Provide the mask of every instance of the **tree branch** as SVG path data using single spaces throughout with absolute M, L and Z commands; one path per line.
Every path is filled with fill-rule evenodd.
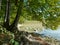
M 5 13 L 5 18 L 4 23 L 4 27 L 8 28 L 9 27 L 9 23 L 10 15 L 9 16 L 10 8 L 10 0 L 7 0 L 6 8 Z
M 13 22 L 10 26 L 11 31 L 12 30 L 17 27 L 18 22 L 21 14 L 22 14 L 23 2 L 23 0 L 20 0 L 20 3 L 19 3 L 17 11 L 16 16 Z

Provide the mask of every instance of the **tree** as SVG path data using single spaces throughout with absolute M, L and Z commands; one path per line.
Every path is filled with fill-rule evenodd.
M 5 12 L 5 17 L 4 22 L 4 26 L 8 31 L 9 27 L 9 23 L 10 13 L 9 15 L 10 11 L 10 0 L 5 1 L 7 2 Z
M 60 22 L 59 19 L 60 19 L 60 16 L 59 15 L 60 13 L 59 13 L 59 10 L 60 10 L 59 6 L 60 4 L 59 4 L 59 0 L 52 0 L 51 2 L 50 0 L 13 0 L 13 1 L 12 0 L 2 0 L 2 3 L 4 3 L 3 5 L 5 5 L 5 8 L 2 9 L 3 10 L 3 13 L 5 11 L 5 16 L 4 17 L 5 17 L 4 23 L 3 23 L 5 28 L 10 31 L 14 30 L 14 28 L 16 28 L 16 26 L 17 26 L 18 22 L 22 15 L 24 17 L 24 19 L 26 19 L 29 20 L 30 17 L 30 20 L 39 20 L 39 21 L 42 21 L 42 22 L 46 26 L 50 28 L 54 27 L 54 26 L 57 27 L 57 25 L 59 25 L 60 23 L 59 23 Z M 14 21 L 12 21 L 12 23 L 10 23 L 10 21 L 12 18 L 10 18 L 11 16 L 16 18 L 13 18 Z M 58 23 L 56 26 L 55 22 Z M 29 18 L 26 18 L 26 16 L 29 17 Z M 15 13 L 11 13 L 15 11 Z M 56 21 L 59 21 L 59 22 L 56 22 Z M 12 6 L 14 6 L 13 8 Z M 14 14 L 16 14 L 15 16 Z M 13 3 L 11 4 L 11 3 Z M 12 10 L 12 9 L 14 9 Z M 55 20 L 57 20 L 55 21 Z M 51 23 L 51 22 L 53 22 Z M 2 7 L 3 7 L 3 6 Z M 12 14 L 13 14 L 13 15 Z M 16 16 L 16 17 L 15 17 Z M 58 17 L 59 17 L 59 18 Z M 54 23 L 54 24 L 53 23 Z M 52 25 L 53 24 L 53 25 Z
M 22 12 L 23 4 L 23 0 L 20 0 L 18 5 L 15 5 L 19 7 L 17 7 L 17 11 L 16 16 L 12 24 L 10 24 L 10 6 L 11 2 L 10 4 L 11 1 L 10 0 L 6 0 L 6 5 L 5 14 L 4 18 L 5 16 L 3 26 L 8 30 L 12 32 L 14 29 L 15 28 L 17 27 L 17 24 L 19 20 L 19 18 Z M 17 3 L 16 2 L 16 4 L 17 4 Z
M 23 0 L 20 0 L 20 3 L 19 3 L 17 11 L 16 16 L 13 22 L 10 26 L 10 30 L 12 30 L 13 32 L 14 28 L 16 28 L 20 17 L 20 16 L 22 12 L 23 4 Z
M 1 11 L 1 6 L 2 0 L 0 0 L 0 9 Z

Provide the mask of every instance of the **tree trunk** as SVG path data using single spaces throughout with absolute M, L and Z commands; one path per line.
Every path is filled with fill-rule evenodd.
M 22 13 L 23 4 L 23 0 L 20 0 L 20 2 L 18 6 L 17 13 L 15 18 L 13 22 L 10 26 L 10 31 L 12 31 L 17 28 L 17 26 L 20 16 Z
M 18 0 L 15 0 L 15 4 L 17 7 Z
M 0 9 L 1 11 L 1 6 L 2 0 L 0 0 Z
M 9 22 L 10 14 L 9 16 L 10 10 L 10 0 L 7 0 L 6 8 L 5 13 L 5 15 L 4 19 L 5 18 L 4 22 L 4 26 L 7 30 L 9 27 Z

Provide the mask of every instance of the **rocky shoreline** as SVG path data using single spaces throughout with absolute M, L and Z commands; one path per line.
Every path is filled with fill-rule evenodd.
M 56 39 L 50 37 L 44 36 L 46 37 L 42 37 L 42 36 L 38 34 L 34 34 L 36 35 L 34 36 L 39 35 L 39 37 L 40 37 L 51 45 L 60 45 L 60 41 Z

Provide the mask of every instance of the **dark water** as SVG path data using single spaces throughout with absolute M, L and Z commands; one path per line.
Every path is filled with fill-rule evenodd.
M 57 39 L 58 40 L 60 40 L 60 29 L 54 30 L 48 29 L 44 29 L 44 30 L 40 32 L 38 31 L 35 33 L 42 34 L 44 36 L 45 36 Z

